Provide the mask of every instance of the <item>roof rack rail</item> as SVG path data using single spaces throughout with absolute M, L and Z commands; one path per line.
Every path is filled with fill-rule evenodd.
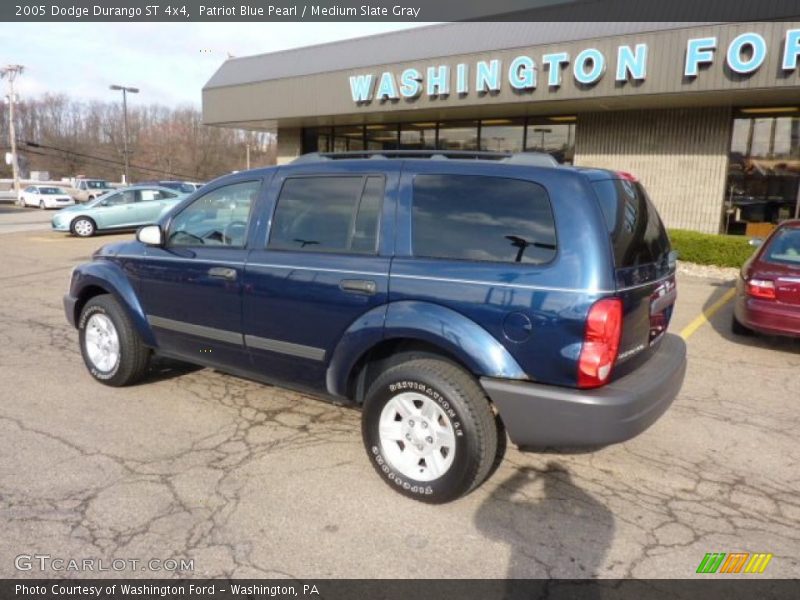
M 295 159 L 291 164 L 301 164 L 332 160 L 359 159 L 424 158 L 435 160 L 460 159 L 489 160 L 494 160 L 511 164 L 548 167 L 557 167 L 558 163 L 550 154 L 538 152 L 521 152 L 515 153 L 483 151 L 448 150 L 444 149 L 430 150 L 385 150 L 346 151 L 342 152 L 313 152 L 302 155 Z

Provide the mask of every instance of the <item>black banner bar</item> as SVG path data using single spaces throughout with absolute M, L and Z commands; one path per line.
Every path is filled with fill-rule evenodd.
M 703 22 L 790 19 L 800 15 L 800 2 L 795 0 L 491 0 L 356 0 L 169 0 L 3 0 L 0 4 L 0 21 L 33 22 L 68 22 L 91 21 L 124 22 L 203 22 L 226 21 L 251 22 L 301 21 L 316 22 L 373 21 L 423 22 L 472 20 L 487 21 L 588 21 Z
M 347 580 L 170 580 L 76 579 L 50 580 L 0 580 L 0 597 L 4 600 L 16 599 L 47 600 L 119 600 L 128 599 L 205 600 L 209 599 L 224 600 L 242 599 L 257 600 L 529 600 L 537 599 L 558 600 L 680 600 L 684 599 L 723 600 L 793 600 L 800 597 L 800 581 L 762 579 L 756 575 L 729 577 L 698 575 L 698 579 L 686 580 Z

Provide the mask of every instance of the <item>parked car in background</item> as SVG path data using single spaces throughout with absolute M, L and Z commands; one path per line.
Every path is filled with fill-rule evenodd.
M 185 195 L 169 189 L 156 186 L 132 186 L 108 193 L 84 204 L 80 204 L 61 210 L 53 216 L 51 223 L 53 230 L 68 232 L 80 237 L 89 237 L 100 231 L 121 230 L 132 230 L 143 225 L 156 222 L 161 216 L 181 200 Z
M 743 266 L 736 287 L 736 295 L 732 325 L 733 332 L 740 335 L 759 333 L 792 336 L 800 336 L 800 220 L 785 221 L 762 243 L 754 254 Z
M 168 188 L 186 194 L 192 193 L 201 187 L 204 184 L 184 181 L 160 180 L 158 181 L 148 181 L 139 183 L 138 185 L 155 185 Z
M 559 167 L 537 156 L 450 152 L 437 150 L 371 161 L 371 153 L 305 156 L 290 165 L 246 171 L 219 178 L 191 196 L 154 225 L 138 230 L 137 239 L 108 245 L 74 270 L 64 303 L 67 320 L 78 329 L 84 365 L 96 380 L 110 386 L 124 386 L 143 378 L 153 352 L 268 382 L 277 382 L 362 407 L 361 434 L 369 461 L 388 486 L 407 496 L 430 503 L 448 502 L 480 486 L 501 460 L 507 434 L 519 447 L 595 447 L 623 441 L 643 432 L 666 411 L 682 386 L 686 365 L 686 346 L 680 337 L 666 333 L 676 297 L 674 256 L 664 226 L 641 184 L 628 174 L 608 170 Z
M 73 186 L 69 191 L 76 202 L 82 203 L 91 201 L 115 189 L 108 181 L 101 179 L 78 178 L 74 180 Z
M 44 209 L 60 208 L 76 204 L 73 199 L 64 189 L 59 187 L 50 185 L 30 185 L 20 192 L 20 203 L 24 206 L 35 206 Z

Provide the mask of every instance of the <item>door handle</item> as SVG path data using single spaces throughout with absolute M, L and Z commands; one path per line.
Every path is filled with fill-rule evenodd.
M 371 280 L 351 279 L 345 279 L 340 281 L 339 287 L 343 291 L 368 295 L 372 295 L 376 293 L 377 287 L 376 282 Z
M 237 276 L 237 272 L 235 268 L 219 267 L 213 267 L 208 270 L 208 275 L 213 278 L 217 278 L 232 281 L 236 280 Z

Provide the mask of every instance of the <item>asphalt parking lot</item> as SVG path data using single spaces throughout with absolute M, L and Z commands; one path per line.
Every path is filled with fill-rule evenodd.
M 183 576 L 408 578 L 577 577 L 691 577 L 707 552 L 768 552 L 775 555 L 761 578 L 800 576 L 800 415 L 800 343 L 770 338 L 736 339 L 729 334 L 730 303 L 724 304 L 706 323 L 697 317 L 724 297 L 730 282 L 681 276 L 673 331 L 689 330 L 689 370 L 684 389 L 669 412 L 647 432 L 632 441 L 588 454 L 523 454 L 509 447 L 504 463 L 485 485 L 459 502 L 433 507 L 404 499 L 384 485 L 373 472 L 362 450 L 358 413 L 282 389 L 249 382 L 209 370 L 161 362 L 146 384 L 120 390 L 95 384 L 81 363 L 76 334 L 64 320 L 61 302 L 71 267 L 87 258 L 100 245 L 129 235 L 80 240 L 45 230 L 48 214 L 11 208 L 0 214 L 0 457 L 0 578 L 58 573 L 16 570 L 15 556 L 40 553 L 63 558 L 194 558 L 194 571 Z M 171 572 L 126 571 L 86 575 L 171 576 Z M 26 230 L 2 225 L 14 219 L 35 221 Z

